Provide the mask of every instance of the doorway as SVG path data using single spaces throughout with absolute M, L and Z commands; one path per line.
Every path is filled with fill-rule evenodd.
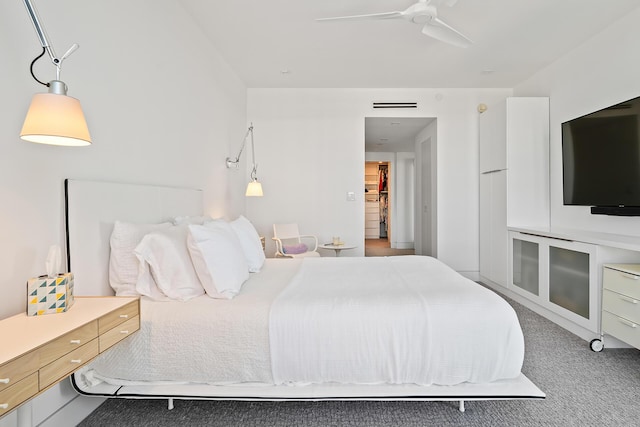
M 365 256 L 377 256 L 414 254 L 435 256 L 436 248 L 435 222 L 436 218 L 435 176 L 436 118 L 385 117 L 367 118 L 365 123 Z M 378 225 L 376 230 L 376 222 L 374 218 L 378 218 Z

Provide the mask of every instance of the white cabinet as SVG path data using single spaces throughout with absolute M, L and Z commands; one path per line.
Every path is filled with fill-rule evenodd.
M 619 339 L 636 348 L 640 348 L 640 264 L 605 264 L 603 270 L 602 323 L 602 332 Z
M 502 286 L 508 286 L 507 267 L 509 262 L 507 226 L 549 226 L 549 168 L 548 164 L 549 150 L 549 107 L 548 98 L 538 97 L 513 97 L 490 107 L 479 117 L 480 141 L 480 275 L 482 280 L 487 280 Z
M 479 132 L 480 132 L 479 149 L 480 173 L 498 170 L 506 169 L 507 165 L 507 140 L 506 142 L 507 105 L 506 101 L 491 106 L 483 113 L 480 116 Z
M 510 282 L 509 287 L 512 291 L 590 331 L 597 332 L 599 321 L 598 271 L 597 264 L 599 247 L 593 244 L 542 237 L 515 232 L 510 232 L 511 256 L 511 263 L 509 271 Z
M 365 162 L 365 239 L 378 239 L 380 236 L 380 218 L 379 195 L 379 173 L 378 162 Z

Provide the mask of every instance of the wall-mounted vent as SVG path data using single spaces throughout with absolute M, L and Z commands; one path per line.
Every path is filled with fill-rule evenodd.
M 386 108 L 399 109 L 397 108 L 405 109 L 410 108 L 408 109 L 413 109 L 417 108 L 417 102 L 373 102 L 373 108 L 376 109 Z
M 621 103 L 607 108 L 604 110 L 618 110 L 629 109 L 633 107 L 633 105 L 631 104 Z

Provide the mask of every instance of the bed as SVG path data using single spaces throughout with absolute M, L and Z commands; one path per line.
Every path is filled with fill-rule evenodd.
M 465 278 L 434 258 L 418 256 L 366 258 L 355 257 L 300 259 L 266 259 L 230 297 L 211 298 L 209 291 L 189 294 L 188 298 L 157 298 L 150 292 L 141 297 L 141 330 L 72 375 L 72 386 L 83 395 L 119 398 L 167 398 L 171 409 L 174 399 L 295 400 L 433 400 L 459 401 L 461 411 L 468 400 L 521 399 L 543 399 L 545 394 L 520 372 L 524 354 L 524 342 L 518 320 L 512 308 L 497 294 Z M 75 276 L 77 295 L 114 295 L 109 282 L 110 237 L 119 221 L 155 224 L 177 217 L 188 218 L 202 215 L 202 193 L 198 190 L 74 180 L 65 181 L 68 266 Z

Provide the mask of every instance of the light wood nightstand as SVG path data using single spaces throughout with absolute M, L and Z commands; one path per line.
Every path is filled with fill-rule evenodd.
M 39 316 L 28 316 L 24 313 L 0 321 L 0 418 L 23 403 L 59 382 L 98 355 L 139 329 L 139 299 L 130 297 L 76 297 L 74 305 L 66 312 Z

